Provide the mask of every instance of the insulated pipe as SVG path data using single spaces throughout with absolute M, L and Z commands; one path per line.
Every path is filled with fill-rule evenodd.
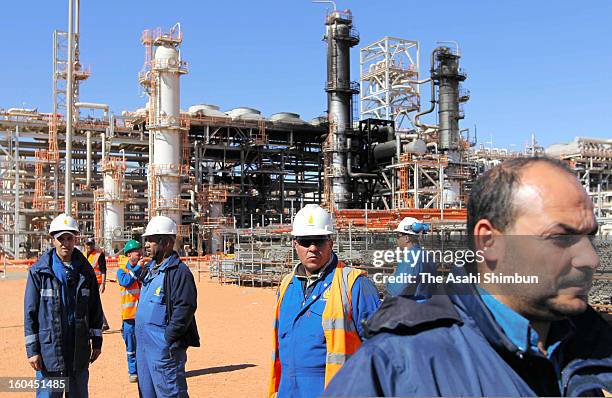
M 92 154 L 92 132 L 88 130 L 86 133 L 86 187 L 90 189 L 91 181 L 91 176 Z
M 20 178 L 19 159 L 20 155 L 19 150 L 19 143 L 20 137 L 19 124 L 15 128 L 15 152 L 14 156 L 15 164 L 15 198 L 14 221 L 14 233 L 13 252 L 15 260 L 20 258 L 20 249 L 21 237 L 20 232 L 25 229 L 25 223 L 19 222 L 22 220 L 19 213 L 20 206 Z
M 437 128 L 437 126 L 425 125 L 419 121 L 420 116 L 433 112 L 435 109 L 435 85 L 431 77 L 429 79 L 425 79 L 431 81 L 431 96 L 430 100 L 431 104 L 430 108 L 425 111 L 419 112 L 413 116 L 413 124 L 415 127 L 428 128 Z M 435 55 L 437 51 L 437 48 L 432 51 L 430 58 L 430 74 L 433 74 L 434 72 Z
M 379 174 L 373 173 L 363 173 L 353 172 L 352 169 L 352 153 L 350 149 L 351 149 L 351 138 L 347 138 L 347 173 L 349 177 L 354 178 L 377 178 Z
M 102 145 L 101 159 L 104 159 L 106 156 L 106 132 L 105 134 L 101 134 L 102 140 L 101 147 Z M 108 129 L 107 130 L 108 132 Z
M 100 103 L 82 102 L 78 102 L 73 105 L 77 108 L 99 109 L 106 111 L 105 112 L 105 117 L 107 117 L 109 112 L 109 105 L 107 104 Z
M 401 154 L 401 139 L 398 134 L 395 136 L 396 148 L 396 158 L 398 163 L 399 163 Z
M 74 41 L 73 26 L 74 22 L 73 7 L 73 0 L 68 0 L 68 55 L 67 66 L 66 89 L 66 133 L 65 156 L 65 181 L 64 204 L 64 213 L 71 216 L 72 190 L 72 152 L 73 116 L 73 102 L 74 86 L 73 79 L 74 57 Z
M 91 131 L 86 131 L 87 149 L 87 155 L 86 168 L 87 172 L 86 183 L 86 187 L 89 188 L 91 183 L 91 178 L 92 158 L 91 151 L 92 153 Z M 74 104 L 75 108 L 100 109 L 104 111 L 104 118 L 107 119 L 109 112 L 109 105 L 101 103 L 82 102 L 78 102 Z M 105 140 L 103 136 L 102 150 L 103 151 L 102 158 L 104 160 L 105 144 Z M 100 134 L 104 136 L 106 134 Z

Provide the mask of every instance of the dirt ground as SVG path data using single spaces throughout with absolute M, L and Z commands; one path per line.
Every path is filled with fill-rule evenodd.
M 187 378 L 190 397 L 212 397 L 264 396 L 267 390 L 272 348 L 271 333 L 275 299 L 275 289 L 243 287 L 232 285 L 221 285 L 215 280 L 209 280 L 207 276 L 202 276 L 202 282 L 197 282 L 198 292 L 198 308 L 196 314 L 202 347 L 188 349 Z M 102 296 L 103 305 L 111 330 L 104 334 L 102 355 L 90 368 L 89 392 L 91 397 L 105 397 L 138 396 L 136 385 L 128 382 L 125 348 L 120 331 L 119 289 L 117 283 L 107 283 L 107 290 Z M 26 360 L 23 325 L 23 297 L 25 286 L 25 272 L 9 272 L 6 279 L 0 279 L 0 296 L 3 308 L 0 315 L 0 377 L 31 377 L 35 374 Z M 32 397 L 33 393 L 0 393 L 0 396 L 17 397 Z

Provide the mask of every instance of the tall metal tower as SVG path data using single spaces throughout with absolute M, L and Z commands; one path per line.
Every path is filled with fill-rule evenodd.
M 323 146 L 324 158 L 324 166 L 325 204 L 331 209 L 344 209 L 350 200 L 349 185 L 346 164 L 346 134 L 353 129 L 352 122 L 352 95 L 358 93 L 358 84 L 350 80 L 350 48 L 359 43 L 359 37 L 352 25 L 352 15 L 349 10 L 341 11 L 335 10 L 327 15 L 326 20 L 327 60 L 327 81 L 325 89 L 328 95 L 329 134 Z
M 360 101 L 361 105 L 360 114 L 362 120 L 370 118 L 390 120 L 394 120 L 396 129 L 400 130 L 410 128 L 410 120 L 406 115 L 419 109 L 420 97 L 418 81 L 420 66 L 420 56 L 419 43 L 415 41 L 387 36 L 371 44 L 364 47 L 360 50 Z
M 188 167 L 181 163 L 181 158 L 185 156 L 185 149 L 189 148 L 186 140 L 188 127 L 182 123 L 180 112 L 180 76 L 187 73 L 187 63 L 182 60 L 178 48 L 182 42 L 182 32 L 178 23 L 168 32 L 163 32 L 159 29 L 144 31 L 141 40 L 145 48 L 145 63 L 143 71 L 139 75 L 139 81 L 149 95 L 148 114 L 149 144 L 149 217 L 160 215 L 168 216 L 180 226 L 182 222 L 182 212 L 187 209 L 187 201 L 181 199 L 181 180 L 188 176 Z

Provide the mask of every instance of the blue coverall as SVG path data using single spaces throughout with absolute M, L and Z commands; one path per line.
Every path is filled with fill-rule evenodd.
M 278 398 L 311 398 L 320 396 L 324 389 L 326 355 L 327 351 L 326 342 L 322 326 L 322 316 L 327 300 L 325 293 L 331 285 L 338 260 L 334 254 L 334 259 L 316 282 L 305 291 L 299 278 L 295 275 L 286 290 L 281 304 L 278 329 L 279 349 L 279 355 L 282 369 L 278 393 Z M 352 317 L 359 334 L 363 339 L 364 333 L 361 321 L 369 318 L 378 308 L 380 304 L 378 291 L 372 282 L 365 276 L 360 276 L 353 285 L 352 294 Z
M 155 261 L 151 261 L 148 266 L 148 272 L 143 281 L 140 298 L 135 321 L 136 338 L 138 342 L 136 349 L 136 354 L 139 389 L 140 396 L 145 398 L 166 397 L 188 397 L 185 370 L 186 358 L 186 348 L 171 349 L 164 336 L 167 323 L 164 282 L 165 272 L 172 258 L 164 261 L 157 271 L 154 271 Z
M 128 373 L 131 375 L 137 375 L 136 348 L 135 319 L 124 319 L 122 323 L 122 336 L 126 346 L 128 369 Z M 117 282 L 123 287 L 127 289 L 138 279 L 142 271 L 142 267 L 136 264 L 134 265 L 128 260 L 125 267 L 133 273 L 126 273 L 121 267 L 117 271 Z

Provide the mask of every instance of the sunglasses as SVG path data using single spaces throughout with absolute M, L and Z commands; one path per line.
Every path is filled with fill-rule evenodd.
M 309 247 L 314 244 L 315 246 L 320 247 L 324 245 L 329 239 L 327 238 L 316 238 L 304 237 L 300 237 L 295 239 L 298 244 L 299 245 L 303 247 Z

